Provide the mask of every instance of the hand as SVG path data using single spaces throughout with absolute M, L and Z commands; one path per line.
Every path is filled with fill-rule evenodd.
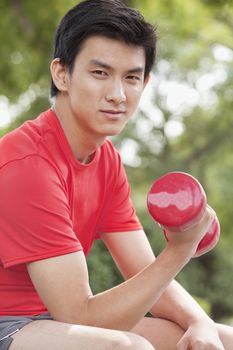
M 199 222 L 195 224 L 195 225 L 188 229 L 180 232 L 173 232 L 166 229 L 166 237 L 168 240 L 169 244 L 175 245 L 180 247 L 182 246 L 184 250 L 185 249 L 187 248 L 190 252 L 190 249 L 193 250 L 193 255 L 196 251 L 196 249 L 198 245 L 201 240 L 205 235 L 213 219 L 216 214 L 211 207 L 207 206 L 206 210 Z
M 176 346 L 177 350 L 224 350 L 223 345 L 219 337 L 217 329 L 213 321 L 206 320 L 198 321 L 192 324 L 185 333 Z

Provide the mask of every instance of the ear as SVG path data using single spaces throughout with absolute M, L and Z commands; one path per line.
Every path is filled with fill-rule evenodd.
M 61 63 L 59 58 L 54 58 L 56 59 L 53 59 L 50 65 L 50 70 L 52 78 L 53 81 L 58 90 L 62 92 L 67 91 L 68 87 L 68 76 L 67 67 L 63 64 Z

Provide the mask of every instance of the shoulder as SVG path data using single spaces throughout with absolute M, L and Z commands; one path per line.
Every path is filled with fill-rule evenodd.
M 102 176 L 108 184 L 111 184 L 112 188 L 112 189 L 120 184 L 127 183 L 127 177 L 126 170 L 123 163 L 122 164 L 121 156 L 119 152 L 116 148 L 111 140 L 107 139 L 106 140 L 102 147 L 100 165 L 102 173 Z
M 120 154 L 118 150 L 116 148 L 113 143 L 110 139 L 106 139 L 106 140 L 102 146 L 101 149 L 101 154 L 102 158 L 104 156 L 108 163 L 112 165 L 113 166 L 114 164 L 118 166 L 122 163 Z
M 1 167 L 12 161 L 22 159 L 31 155 L 34 155 L 38 153 L 38 145 L 40 144 L 41 140 L 46 133 L 49 127 L 48 120 L 51 118 L 49 110 L 42 113 L 36 118 L 25 122 L 19 127 L 5 135 L 0 139 L 0 167 Z
M 121 157 L 119 152 L 116 148 L 111 140 L 108 139 L 107 138 L 101 148 L 100 157 L 99 168 L 100 168 L 103 175 L 108 183 L 112 181 L 116 182 L 117 181 L 118 181 L 121 176 L 124 172 L 124 167 L 122 163 Z
M 5 192 L 8 197 L 11 193 L 13 197 L 14 196 L 20 193 L 26 197 L 27 193 L 29 197 L 35 192 L 41 195 L 52 191 L 53 188 L 58 188 L 64 187 L 64 183 L 63 179 L 60 174 L 57 170 L 48 160 L 41 157 L 37 155 L 30 155 L 23 158 L 10 161 L 0 168 L 0 185 L 1 193 Z

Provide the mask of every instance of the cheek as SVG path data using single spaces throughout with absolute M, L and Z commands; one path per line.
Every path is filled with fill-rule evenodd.
M 97 97 L 97 94 L 98 90 L 93 83 L 86 81 L 82 81 L 81 83 L 77 83 L 73 85 L 71 90 L 70 91 L 70 97 L 72 101 L 72 104 L 79 105 L 79 106 L 84 108 L 88 108 L 88 106 L 93 105 L 94 102 Z
M 84 94 L 82 95 L 88 94 L 88 91 L 92 91 L 96 88 L 96 84 L 94 79 L 91 79 L 87 74 L 83 74 L 79 72 L 77 72 L 73 78 L 72 80 L 71 78 L 70 88 L 72 92 L 73 93 L 80 94 Z
M 129 93 L 128 94 L 128 101 L 131 103 L 132 107 L 132 108 L 136 108 L 139 103 L 143 90 L 143 89 L 139 87 L 135 87 L 134 89 L 130 89 Z

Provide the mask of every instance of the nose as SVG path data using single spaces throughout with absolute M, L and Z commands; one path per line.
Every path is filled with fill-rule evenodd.
M 126 101 L 126 95 L 124 87 L 122 81 L 117 81 L 113 80 L 108 86 L 106 92 L 106 99 L 108 102 L 112 102 L 116 104 L 118 104 L 122 103 Z

